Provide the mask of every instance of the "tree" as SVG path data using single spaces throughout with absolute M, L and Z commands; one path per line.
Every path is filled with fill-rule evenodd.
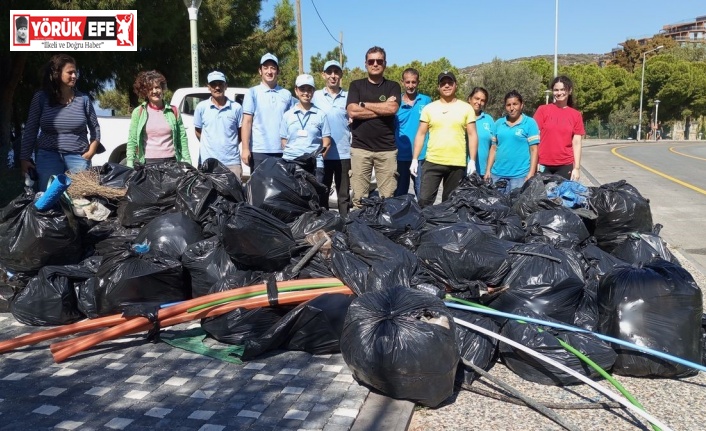
M 619 109 L 611 111 L 608 116 L 608 127 L 610 134 L 609 138 L 620 139 L 626 139 L 630 134 L 631 126 L 637 123 L 638 119 L 637 111 L 634 108 L 630 103 L 625 101 Z
M 629 39 L 622 44 L 623 49 L 616 52 L 613 63 L 631 72 L 641 68 L 643 53 L 662 45 L 665 49 L 669 49 L 673 48 L 677 45 L 676 41 L 669 37 L 664 35 L 659 35 L 647 40 L 644 44 L 640 44 L 634 39 Z
M 529 115 L 535 111 L 539 94 L 544 95 L 543 91 L 545 87 L 541 80 L 541 76 L 531 70 L 526 64 L 505 62 L 495 57 L 492 62 L 480 66 L 476 77 L 472 78 L 466 86 L 468 92 L 471 86 L 482 86 L 490 93 L 486 107 L 486 111 L 496 118 L 504 115 L 504 96 L 513 89 L 518 91 L 523 97 L 525 103 L 524 112 Z

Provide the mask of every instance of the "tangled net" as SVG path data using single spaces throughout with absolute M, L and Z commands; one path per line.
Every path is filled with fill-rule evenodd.
M 74 173 L 68 173 L 66 174 L 72 181 L 67 190 L 68 195 L 73 199 L 95 196 L 116 200 L 125 196 L 127 188 L 116 188 L 105 186 L 100 184 L 100 180 L 99 173 L 95 170 L 90 169 Z

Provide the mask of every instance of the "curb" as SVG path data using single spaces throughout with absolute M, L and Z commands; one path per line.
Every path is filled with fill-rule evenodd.
M 411 421 L 414 411 L 415 404 L 409 401 L 403 400 L 396 400 L 378 393 L 370 392 L 367 397 L 350 431 L 365 431 L 374 430 L 397 431 L 406 431 Z

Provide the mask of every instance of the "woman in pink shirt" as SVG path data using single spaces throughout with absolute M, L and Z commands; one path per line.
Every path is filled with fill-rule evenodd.
M 573 108 L 573 83 L 568 77 L 562 75 L 555 78 L 551 83 L 550 88 L 553 93 L 554 103 L 542 105 L 536 111 L 533 118 L 537 122 L 540 131 L 539 158 L 539 171 L 553 174 L 557 174 L 574 181 L 579 181 L 580 173 L 582 146 L 582 139 L 585 132 L 582 114 L 577 110 Z
M 153 70 L 140 72 L 137 76 L 133 88 L 135 93 L 146 101 L 133 110 L 131 121 L 126 153 L 127 165 L 132 167 L 136 161 L 143 164 L 152 164 L 173 161 L 191 162 L 186 133 L 182 120 L 178 113 L 177 108 L 165 104 L 163 98 L 164 91 L 167 87 L 165 77 L 159 72 Z

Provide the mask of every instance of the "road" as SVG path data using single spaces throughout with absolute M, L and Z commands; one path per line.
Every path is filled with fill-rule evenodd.
M 587 173 L 586 177 L 595 183 L 602 184 L 624 179 L 637 188 L 643 196 L 649 199 L 654 223 L 661 223 L 664 227 L 660 234 L 668 243 L 690 259 L 702 273 L 706 273 L 706 141 L 613 142 L 588 140 L 583 150 L 582 167 Z

